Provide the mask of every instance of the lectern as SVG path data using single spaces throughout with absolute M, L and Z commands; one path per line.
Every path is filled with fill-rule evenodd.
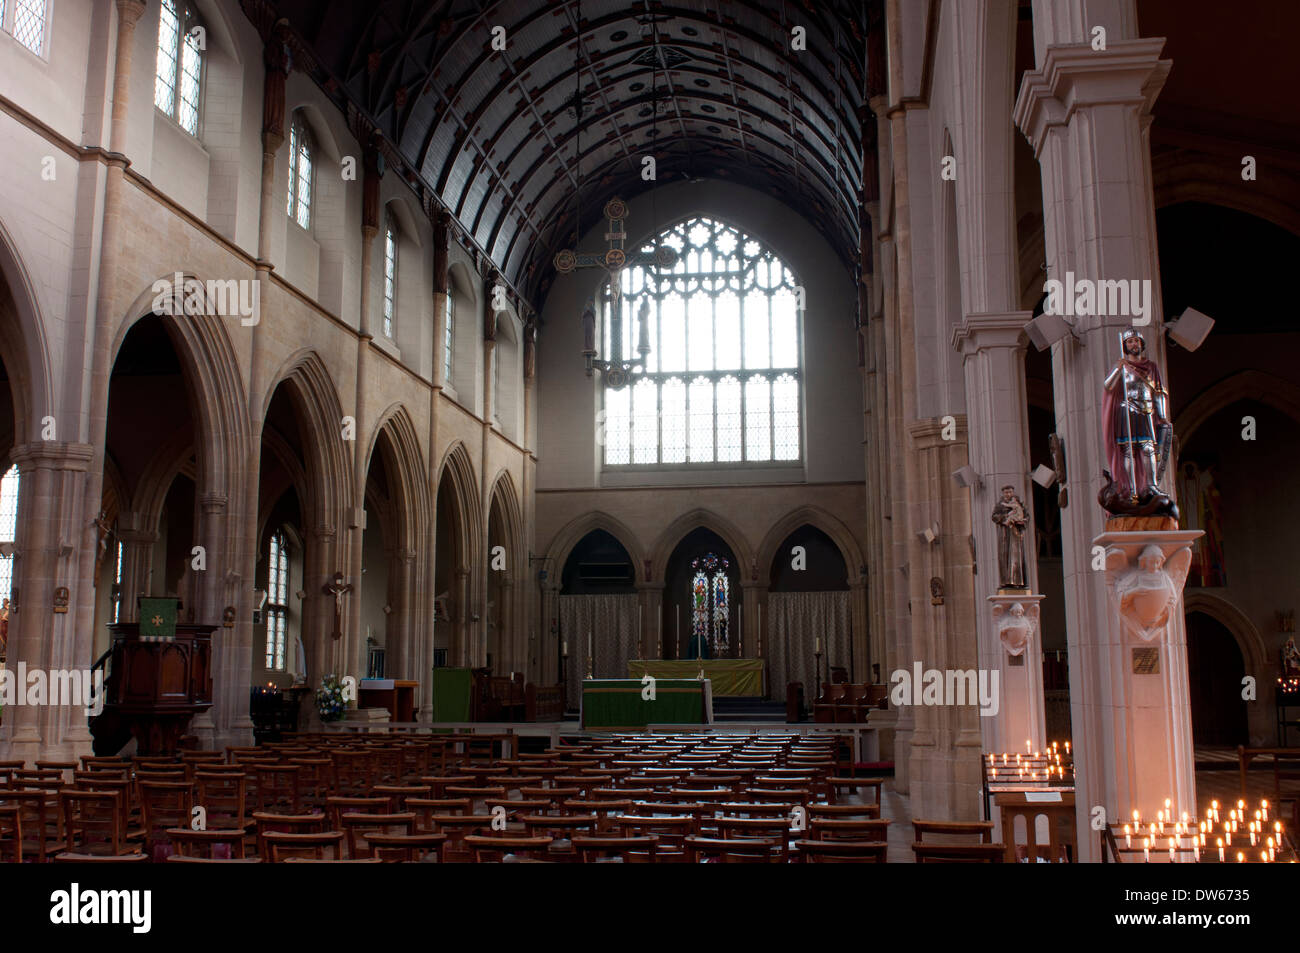
M 173 755 L 193 716 L 212 707 L 211 638 L 216 626 L 176 623 L 171 637 L 142 635 L 139 621 L 110 624 L 112 636 L 103 712 L 90 722 L 96 756 L 116 754 L 132 735 L 136 738 L 139 755 Z

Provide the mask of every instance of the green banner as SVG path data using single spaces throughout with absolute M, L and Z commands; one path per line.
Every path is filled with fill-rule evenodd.
M 470 722 L 472 685 L 472 669 L 466 668 L 435 667 L 432 671 L 432 722 Z
M 179 600 L 175 598 L 142 597 L 140 601 L 140 608 L 138 632 L 140 637 L 156 640 L 171 640 L 175 637 Z

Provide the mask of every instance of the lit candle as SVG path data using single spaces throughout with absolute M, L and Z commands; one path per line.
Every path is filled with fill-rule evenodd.
M 1252 821 L 1248 826 L 1249 828 L 1249 836 L 1250 842 L 1252 847 L 1256 846 L 1256 836 L 1254 824 Z
M 1144 838 L 1143 844 L 1144 862 L 1149 862 L 1150 858 L 1149 852 L 1150 842 L 1150 838 Z
M 1261 862 L 1268 862 L 1269 858 L 1269 853 L 1266 851 L 1260 851 Z
M 1266 799 L 1261 802 L 1262 810 L 1262 820 L 1267 823 L 1268 817 L 1268 813 L 1269 803 Z
M 1225 861 L 1225 853 L 1224 842 L 1222 838 L 1218 838 L 1217 843 L 1219 856 L 1219 860 L 1221 863 Z
M 1129 824 L 1124 824 L 1124 832 L 1126 844 L 1126 848 L 1131 848 L 1131 829 Z
M 1031 739 L 1026 739 L 1026 755 L 1031 751 L 1031 746 L 1032 744 Z
M 1175 838 L 1170 837 L 1169 842 L 1169 854 L 1170 862 L 1172 863 L 1176 862 L 1176 847 Z
M 1139 826 L 1140 822 L 1140 816 L 1139 811 L 1135 809 L 1132 813 L 1132 815 L 1135 826 Z
M 1070 754 L 1071 744 L 1068 740 L 1065 744 L 1065 750 L 1068 756 Z
M 1200 845 L 1194 841 L 1193 845 L 1194 857 L 1195 862 L 1199 863 L 1200 859 Z
M 1240 864 L 1245 861 L 1244 852 L 1238 851 L 1237 856 L 1237 860 Z

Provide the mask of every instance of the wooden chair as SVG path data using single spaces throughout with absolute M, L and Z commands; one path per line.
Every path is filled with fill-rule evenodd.
M 263 835 L 269 832 L 304 833 L 322 833 L 328 828 L 326 815 L 319 813 L 289 815 L 264 812 L 254 812 L 252 819 L 256 825 L 257 841 L 257 853 L 260 858 L 264 858 L 268 855 Z
M 255 810 L 264 812 L 296 814 L 303 810 L 300 786 L 300 766 L 289 764 L 257 764 L 253 772 L 256 780 L 254 802 Z
M 52 858 L 55 863 L 125 863 L 148 862 L 150 858 L 146 854 L 139 852 L 114 855 L 108 854 L 91 854 L 69 851 L 65 851 L 57 854 Z
M 182 781 L 146 781 L 138 782 L 141 807 L 142 828 L 139 833 L 145 852 L 156 862 L 163 861 L 170 852 L 171 843 L 167 834 L 167 830 L 187 826 L 191 822 L 193 802 L 193 784 Z
M 806 806 L 810 818 L 841 819 L 878 819 L 880 815 L 880 804 L 823 804 L 813 803 Z
M 288 758 L 288 764 L 298 767 L 299 771 L 298 776 L 299 793 L 302 808 L 316 808 L 323 809 L 327 798 L 332 795 L 334 771 L 332 759 L 323 757 L 302 756 Z
M 65 788 L 60 793 L 64 821 L 65 853 L 118 855 L 131 852 L 127 848 L 127 830 L 121 805 L 122 793 L 118 791 L 93 791 Z
M 1003 844 L 945 844 L 916 842 L 912 845 L 916 863 L 1003 863 L 1005 848 Z
M 432 818 L 436 815 L 468 815 L 472 809 L 471 803 L 468 798 L 456 799 L 406 798 L 405 809 L 416 814 L 416 831 L 433 832 Z
M 247 779 L 243 773 L 211 772 L 197 769 L 194 773 L 195 803 L 203 807 L 207 815 L 207 826 L 213 829 L 246 831 L 251 826 L 247 814 Z
M 414 833 L 415 814 L 410 812 L 395 814 L 344 813 L 341 817 L 341 826 L 345 834 L 349 859 L 370 857 L 370 848 L 366 839 L 369 832 L 410 835 Z
M 552 837 L 542 836 L 534 837 L 522 836 L 489 836 L 470 834 L 464 837 L 465 844 L 472 850 L 476 863 L 505 862 L 507 857 L 518 859 L 520 855 L 545 855 L 553 841 Z
M 655 863 L 658 844 L 658 838 L 652 835 L 642 836 L 612 837 L 604 836 L 576 836 L 572 838 L 572 845 L 581 863 L 601 862 L 616 857 L 624 863 L 646 862 Z
M 341 847 L 345 834 L 341 831 L 330 831 L 319 833 L 289 833 L 268 831 L 263 837 L 267 852 L 266 861 L 273 863 L 283 862 L 288 859 L 341 860 Z
M 777 845 L 780 863 L 789 862 L 788 843 L 790 832 L 790 823 L 788 818 L 741 818 L 723 817 L 715 821 L 720 839 L 746 839 L 771 841 Z
M 888 843 L 881 841 L 810 840 L 799 840 L 794 842 L 794 855 L 801 863 L 883 863 L 887 862 Z
M 25 769 L 25 761 L 19 760 L 4 760 L 0 762 L 0 784 L 7 784 L 13 777 L 15 772 Z
M 254 864 L 262 862 L 260 857 L 224 858 L 201 857 L 189 856 L 174 853 L 167 857 L 167 862 L 176 863 L 203 864 Z
M 62 830 L 61 810 L 58 795 L 44 790 L 8 788 L 0 790 L 0 804 L 19 807 L 22 818 L 23 855 L 40 863 L 45 863 L 51 850 L 57 851 L 65 846 Z
M 166 833 L 171 843 L 174 853 L 190 857 L 205 857 L 213 859 L 236 859 L 245 857 L 244 843 L 246 833 L 244 829 L 211 829 L 198 831 L 185 827 L 168 829 Z
M 690 863 L 708 862 L 739 863 L 783 863 L 787 854 L 785 839 L 709 838 L 692 836 L 685 838 L 684 845 Z
M 429 862 L 431 855 L 433 862 L 442 863 L 447 834 L 420 832 L 409 834 L 394 834 L 371 832 L 364 836 L 372 856 L 385 862 Z
M 22 827 L 22 806 L 18 804 L 0 804 L 0 862 L 6 861 L 21 864 L 23 857 L 24 841 Z
M 342 830 L 341 817 L 347 813 L 383 813 L 387 811 L 388 799 L 384 797 L 330 797 L 326 799 L 326 808 L 325 812 L 334 830 Z
M 994 802 L 1001 813 L 1001 830 L 1006 849 L 1005 863 L 1019 862 L 1019 846 L 1016 841 L 1016 818 L 1022 818 L 1026 834 L 1023 858 L 1030 863 L 1036 863 L 1041 859 L 1047 862 L 1072 862 L 1075 856 L 1075 814 L 1074 795 L 1069 792 L 1059 792 L 1060 800 L 1053 802 L 1029 801 L 1023 792 L 1006 792 L 995 795 Z M 1047 830 L 1047 843 L 1039 843 L 1037 818 L 1044 817 Z
M 352 750 L 335 750 L 330 754 L 334 764 L 335 782 L 335 790 L 339 795 L 356 797 L 364 796 L 374 782 L 372 775 L 374 771 L 374 754 L 366 750 Z
M 820 841 L 887 841 L 890 821 L 886 819 L 861 819 L 812 817 L 808 820 L 809 839 Z
M 79 766 L 77 762 L 49 760 L 39 760 L 34 763 L 37 770 L 55 771 L 59 772 L 59 777 L 66 782 L 71 779 L 71 772 L 76 771 Z
M 473 860 L 473 850 L 465 843 L 468 836 L 477 834 L 481 831 L 490 830 L 493 818 L 489 815 L 433 815 L 429 820 L 434 833 L 443 833 L 448 837 L 444 849 L 444 858 L 446 862 L 465 862 Z
M 384 797 L 389 800 L 389 811 L 400 811 L 405 810 L 405 803 L 408 798 L 428 799 L 432 797 L 432 787 L 428 785 L 375 785 L 370 792 L 370 797 Z
M 913 820 L 914 839 L 913 850 L 917 863 L 1003 862 L 1005 845 L 992 843 L 993 822 L 964 822 Z M 926 842 L 924 838 L 928 834 L 945 838 L 944 842 Z M 969 838 L 978 838 L 974 844 L 970 842 Z M 968 838 L 964 842 L 954 838 Z

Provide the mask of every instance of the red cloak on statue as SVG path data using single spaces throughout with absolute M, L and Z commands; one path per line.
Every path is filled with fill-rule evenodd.
M 1129 432 L 1129 424 L 1126 418 L 1122 377 L 1112 389 L 1105 390 L 1103 396 L 1103 436 L 1109 469 L 1117 490 L 1122 496 L 1135 497 L 1138 492 L 1131 484 L 1125 447 Z M 1126 358 L 1120 364 L 1127 364 L 1133 373 L 1146 380 L 1154 395 L 1165 393 L 1159 371 L 1155 363 L 1145 358 L 1137 360 Z M 1133 455 L 1133 466 L 1138 488 L 1143 489 L 1156 483 L 1156 474 L 1148 472 L 1146 460 L 1139 452 Z M 1153 421 L 1151 440 L 1157 437 L 1159 424 L 1166 422 L 1158 418 Z

